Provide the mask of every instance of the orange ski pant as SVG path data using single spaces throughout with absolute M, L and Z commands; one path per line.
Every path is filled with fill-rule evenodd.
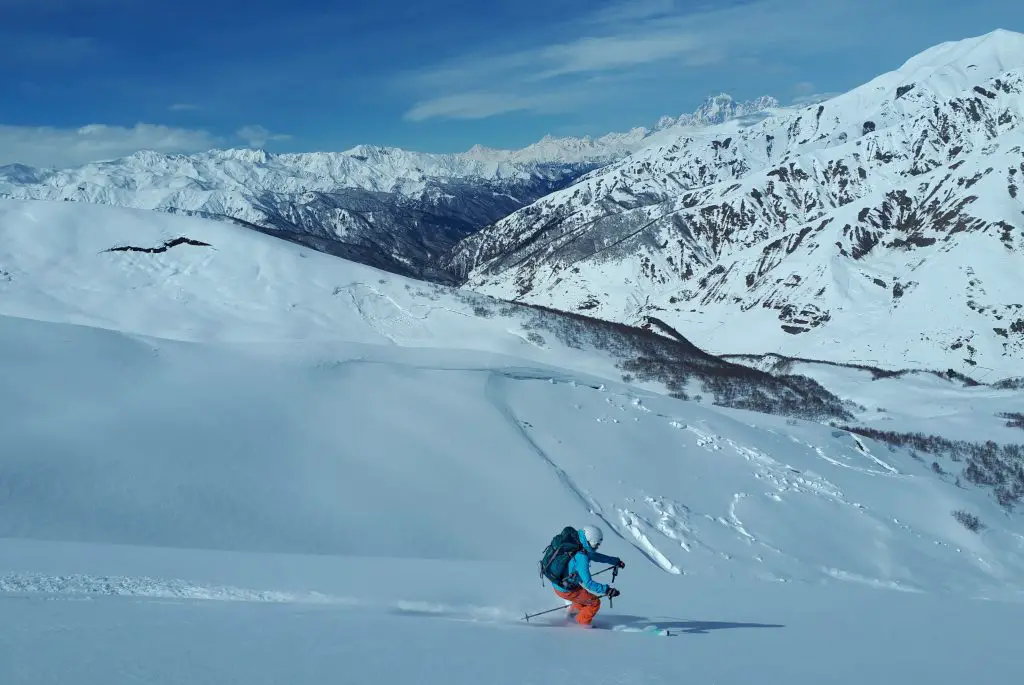
M 555 594 L 564 599 L 574 603 L 568 608 L 570 613 L 577 613 L 577 622 L 582 625 L 590 625 L 594 617 L 599 611 L 601 604 L 599 597 L 591 593 L 582 587 L 570 592 L 564 593 L 556 589 L 554 590 Z

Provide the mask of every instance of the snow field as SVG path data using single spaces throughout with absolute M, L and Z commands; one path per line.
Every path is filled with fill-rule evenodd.
M 1020 604 L 1024 541 L 1018 517 L 1006 515 L 985 490 L 956 488 L 909 455 L 822 425 L 674 400 L 617 382 L 613 361 L 596 353 L 528 342 L 508 316 L 479 317 L 465 299 L 226 225 L 111 208 L 9 201 L 0 203 L 0 266 L 11 278 L 0 283 L 0 656 L 0 683 L 290 683 L 435 681 L 502 685 L 569 677 L 616 683 L 874 682 L 996 680 L 1016 667 L 1010 643 Z M 599 614 L 601 631 L 570 630 L 558 612 L 526 625 L 519 617 L 561 604 L 537 576 L 536 559 L 563 525 L 602 524 L 608 551 L 628 563 L 615 584 L 624 592 Z M 163 253 L 103 252 L 114 245 L 156 246 L 183 234 L 212 246 L 177 246 Z M 975 512 L 988 527 L 978 535 L 952 518 L 954 508 Z

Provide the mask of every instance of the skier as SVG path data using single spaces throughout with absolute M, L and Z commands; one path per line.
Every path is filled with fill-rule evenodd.
M 573 553 L 559 578 L 550 578 L 555 594 L 571 603 L 568 608 L 568 616 L 576 615 L 577 624 L 586 628 L 592 628 L 592 622 L 601 607 L 600 596 L 615 597 L 622 593 L 609 585 L 597 582 L 591 577 L 590 566 L 591 561 L 608 564 L 620 568 L 625 568 L 624 562 L 619 558 L 601 554 L 596 551 L 603 541 L 603 534 L 600 528 L 588 525 L 576 531 L 571 528 L 565 529 L 561 535 L 568 536 L 570 531 L 575 531 L 576 540 L 571 540 L 568 544 L 575 543 L 578 550 Z

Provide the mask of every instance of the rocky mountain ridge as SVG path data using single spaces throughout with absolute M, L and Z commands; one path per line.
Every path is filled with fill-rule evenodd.
M 1024 282 L 1020 268 L 1024 228 L 1024 34 L 998 31 L 977 38 L 939 45 L 850 92 L 796 111 L 780 112 L 749 127 L 735 121 L 677 135 L 594 172 L 460 242 L 448 265 L 466 279 L 466 287 L 492 295 L 635 325 L 648 325 L 654 315 L 713 353 L 773 353 L 901 368 L 915 366 L 1005 376 L 1024 373 Z

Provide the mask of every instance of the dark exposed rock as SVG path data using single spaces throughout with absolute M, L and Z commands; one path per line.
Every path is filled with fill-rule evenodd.
M 179 237 L 168 241 L 157 247 L 120 246 L 111 248 L 103 252 L 129 252 L 156 253 L 163 253 L 170 249 L 182 245 L 206 247 L 212 246 L 207 243 L 185 237 Z

